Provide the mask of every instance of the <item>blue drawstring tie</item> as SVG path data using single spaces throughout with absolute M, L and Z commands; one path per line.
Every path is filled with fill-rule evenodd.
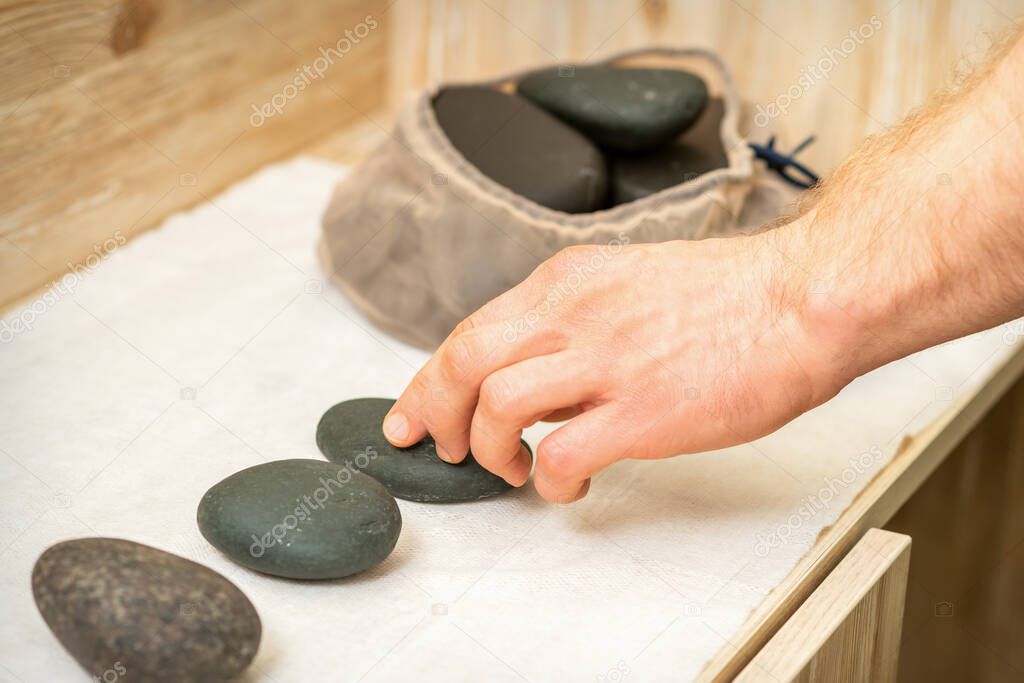
M 764 146 L 748 142 L 750 148 L 755 152 L 756 157 L 765 161 L 767 168 L 776 172 L 786 181 L 800 188 L 808 189 L 819 181 L 819 177 L 808 168 L 796 160 L 795 156 L 815 140 L 815 136 L 810 136 L 794 148 L 788 155 L 774 148 L 776 137 L 773 135 Z M 803 178 L 797 177 L 787 171 L 791 168 L 802 174 Z

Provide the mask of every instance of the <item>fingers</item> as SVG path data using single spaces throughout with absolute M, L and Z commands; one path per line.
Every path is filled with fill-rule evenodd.
M 436 442 L 439 456 L 450 462 L 461 462 L 470 448 L 470 425 L 484 379 L 496 371 L 529 357 L 557 350 L 554 339 L 529 329 L 511 344 L 498 323 L 479 327 L 462 327 L 452 334 L 416 376 L 389 413 L 384 426 L 386 436 L 396 445 L 404 447 L 416 443 L 429 432 Z
M 472 417 L 470 433 L 472 453 L 480 464 L 515 486 L 521 486 L 528 478 L 532 463 L 529 453 L 520 443 L 522 431 L 553 411 L 590 401 L 598 394 L 600 375 L 584 363 L 578 352 L 564 351 L 558 353 L 534 357 L 498 370 L 483 380 L 477 405 Z
M 537 448 L 534 475 L 534 485 L 542 497 L 554 503 L 571 503 L 585 496 L 589 489 L 590 477 L 613 462 L 629 457 L 640 435 L 636 428 L 631 428 L 619 417 L 616 404 L 606 403 L 583 413 L 543 439 Z
M 529 358 L 555 353 L 563 349 L 568 333 L 564 326 L 538 319 L 540 306 L 549 300 L 552 281 L 563 274 L 566 258 L 556 256 L 540 266 L 523 282 L 488 303 L 458 326 L 415 377 L 393 406 L 383 424 L 384 433 L 390 442 L 399 447 L 412 446 L 429 433 L 434 437 L 439 456 L 450 462 L 460 462 L 470 447 L 470 428 L 483 380 L 496 371 Z

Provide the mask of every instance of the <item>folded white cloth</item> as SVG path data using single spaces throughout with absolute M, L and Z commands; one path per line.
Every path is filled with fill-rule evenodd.
M 399 501 L 405 524 L 396 549 L 381 567 L 343 581 L 306 583 L 269 578 L 238 567 L 203 541 L 194 522 L 197 502 L 209 486 L 238 470 L 265 460 L 320 456 L 313 440 L 318 419 L 335 401 L 364 396 L 396 396 L 427 356 L 374 330 L 326 280 L 314 257 L 320 214 L 345 167 L 300 157 L 264 170 L 213 199 L 122 246 L 123 238 L 97 247 L 97 259 L 39 299 L 5 316 L 0 327 L 0 480 L 0 572 L 5 609 L 0 625 L 0 670 L 20 681 L 88 680 L 48 632 L 33 605 L 29 583 L 32 564 L 45 547 L 63 539 L 94 535 L 124 537 L 184 555 L 224 573 L 250 595 L 264 622 L 264 639 L 248 680 L 406 681 L 412 679 L 464 681 L 678 681 L 694 677 L 892 455 L 903 436 L 925 426 L 1008 357 L 1021 329 L 1010 325 L 932 349 L 860 378 L 832 401 L 765 439 L 729 450 L 664 461 L 619 463 L 595 479 L 589 498 L 571 507 L 548 506 L 529 488 L 492 500 L 446 507 Z M 541 426 L 526 432 L 532 446 L 553 427 Z

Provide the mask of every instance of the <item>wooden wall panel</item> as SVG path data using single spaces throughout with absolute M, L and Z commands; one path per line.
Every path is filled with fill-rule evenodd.
M 225 0 L 86 0 L 0 0 L 0 120 L 5 121 L 34 98 L 66 83 L 70 78 L 82 76 L 97 68 L 114 62 L 127 53 L 155 43 L 160 43 L 229 10 L 232 6 Z
M 795 87 L 787 112 L 756 131 L 761 138 L 776 130 L 790 145 L 815 132 L 819 142 L 806 152 L 806 159 L 823 171 L 830 169 L 866 136 L 898 120 L 932 90 L 947 82 L 964 55 L 969 59 L 983 53 L 987 45 L 986 32 L 999 31 L 1024 11 L 1024 0 L 863 0 L 859 1 L 779 0 L 658 0 L 618 2 L 595 0 L 399 0 L 391 10 L 390 95 L 392 104 L 400 103 L 409 91 L 430 83 L 481 78 L 532 65 L 591 59 L 625 49 L 654 44 L 707 47 L 720 52 L 732 69 L 743 97 L 766 107 Z M 811 77 L 806 88 L 799 81 L 827 55 L 831 55 L 828 77 Z M 850 30 L 867 36 L 850 44 Z
M 866 135 L 894 121 L 949 77 L 963 55 L 979 55 L 987 45 L 983 32 L 999 30 L 1024 9 L 1024 0 L 989 0 L 817 2 L 810 0 L 661 0 L 608 2 L 597 0 L 312 0 L 300 3 L 247 0 L 0 0 L 0 183 L 0 307 L 58 277 L 117 229 L 129 237 L 275 158 L 292 153 L 347 125 L 366 123 L 366 115 L 384 104 L 394 107 L 411 91 L 429 83 L 480 78 L 536 64 L 591 59 L 623 49 L 653 44 L 698 45 L 717 49 L 734 69 L 742 94 L 765 108 L 796 87 L 786 112 L 755 128 L 755 138 L 777 131 L 786 144 L 816 132 L 820 140 L 805 156 L 822 171 L 834 165 Z M 263 127 L 248 126 L 251 110 L 278 92 L 319 54 L 371 13 L 380 22 L 362 43 Z M 801 78 L 827 54 L 837 55 L 828 76 L 801 86 Z M 866 33 L 849 52 L 849 31 Z M 387 129 L 387 120 L 374 114 L 373 127 Z
M 0 100 L 4 131 L 0 141 L 0 300 L 3 305 L 42 287 L 85 258 L 118 231 L 127 238 L 157 223 L 170 213 L 195 204 L 262 165 L 296 151 L 380 108 L 386 95 L 386 5 L 381 0 L 312 0 L 296 4 L 269 0 L 187 0 L 96 2 L 8 2 L 0 7 L 0 28 L 5 52 L 16 64 L 7 65 Z M 266 116 L 260 110 L 273 101 L 281 106 Z M 135 24 L 124 17 L 148 17 Z

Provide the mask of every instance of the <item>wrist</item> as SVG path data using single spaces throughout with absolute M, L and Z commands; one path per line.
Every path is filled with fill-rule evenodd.
M 830 398 L 855 378 L 883 364 L 870 321 L 884 314 L 881 310 L 872 310 L 865 300 L 858 298 L 858 286 L 842 270 L 839 250 L 830 249 L 814 238 L 813 213 L 759 235 L 766 242 L 762 251 L 771 259 L 769 285 L 771 305 L 778 311 L 779 321 L 793 345 L 791 352 L 798 357 L 808 376 L 817 404 Z
M 829 176 L 813 198 L 812 208 L 789 223 L 756 236 L 764 248 L 770 306 L 781 312 L 799 355 L 819 395 L 833 393 L 858 376 L 911 353 L 1018 316 L 1024 307 L 1024 276 L 1018 265 L 1024 252 L 1019 197 L 1008 190 L 1021 176 L 1015 153 L 1024 140 L 1024 124 L 1012 103 L 1020 103 L 1019 72 L 1024 63 L 1024 38 L 1017 38 L 993 68 L 980 71 L 956 100 L 941 101 L 870 142 Z

